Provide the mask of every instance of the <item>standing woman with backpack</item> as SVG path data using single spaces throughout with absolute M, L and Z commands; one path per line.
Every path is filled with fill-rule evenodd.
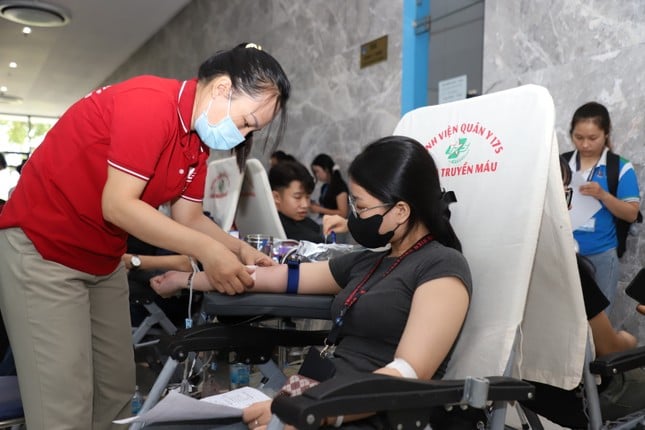
M 624 251 L 624 234 L 619 234 L 621 221 L 628 223 L 635 222 L 639 216 L 640 195 L 637 177 L 632 164 L 627 160 L 612 152 L 610 140 L 611 124 L 609 112 L 605 106 L 596 102 L 590 102 L 578 107 L 571 120 L 570 135 L 576 149 L 572 152 L 564 154 L 572 170 L 586 180 L 582 185 L 574 189 L 574 195 L 592 197 L 600 203 L 600 209 L 574 230 L 574 237 L 578 244 L 580 254 L 588 258 L 595 265 L 595 279 L 610 303 L 615 299 L 619 274 L 618 259 Z

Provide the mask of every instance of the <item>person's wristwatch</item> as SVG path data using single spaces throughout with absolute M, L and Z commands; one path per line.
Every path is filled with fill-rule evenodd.
M 141 260 L 139 256 L 137 255 L 132 255 L 130 261 L 131 270 L 136 270 L 140 268 L 141 266 Z

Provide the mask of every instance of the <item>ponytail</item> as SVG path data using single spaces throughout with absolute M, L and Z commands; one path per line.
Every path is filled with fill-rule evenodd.
M 461 251 L 461 244 L 450 222 L 449 204 L 453 201 L 454 194 L 443 192 L 440 186 L 438 171 L 433 159 L 425 148 L 417 141 L 408 137 L 398 136 L 388 136 L 370 144 L 354 159 L 349 168 L 349 174 L 353 181 L 362 187 L 370 194 L 385 203 L 407 202 L 411 209 L 409 223 L 415 225 L 420 222 L 427 228 L 437 241 L 448 247 Z

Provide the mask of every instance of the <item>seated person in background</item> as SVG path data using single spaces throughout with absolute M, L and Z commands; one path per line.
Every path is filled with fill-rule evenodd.
M 596 355 L 601 356 L 634 348 L 637 344 L 637 339 L 629 333 L 623 330 L 618 331 L 613 328 L 607 314 L 604 310 L 610 303 L 600 289 L 594 278 L 594 268 L 592 263 L 584 257 L 577 255 L 578 268 L 587 318 L 591 329 Z M 560 425 L 570 428 L 587 428 L 587 421 L 582 399 L 581 387 L 570 391 L 539 383 L 528 381 L 536 386 L 536 394 L 533 400 L 521 403 L 526 407 Z M 618 378 L 623 377 L 619 375 L 611 381 L 605 381 L 599 386 L 603 419 L 614 419 L 645 407 L 645 384 L 638 387 L 632 385 L 631 389 L 635 391 L 632 395 L 615 398 L 609 402 L 606 393 L 611 385 L 621 383 Z M 560 164 L 566 195 L 570 194 L 571 171 L 566 160 L 560 156 Z M 566 202 L 570 204 L 569 196 Z
M 349 168 L 352 201 L 349 217 L 349 231 L 358 243 L 371 249 L 391 245 L 387 250 L 378 252 L 367 250 L 350 253 L 327 261 L 299 264 L 299 277 L 289 276 L 286 265 L 254 268 L 255 283 L 252 292 L 262 292 L 336 295 L 331 308 L 332 320 L 336 321 L 328 339 L 333 346 L 333 360 L 321 359 L 335 371 L 333 378 L 367 372 L 428 380 L 442 377 L 466 316 L 472 287 L 471 275 L 459 241 L 447 217 L 447 205 L 440 200 L 441 190 L 437 169 L 431 156 L 421 144 L 407 137 L 391 136 L 379 140 L 369 145 L 358 155 Z M 371 414 L 361 416 L 325 417 L 324 424 L 350 428 L 388 428 L 383 416 Z M 244 410 L 243 421 L 251 428 L 265 428 L 270 418 L 270 401 L 255 404 Z M 185 275 L 178 284 L 164 276 L 153 278 L 151 286 L 162 295 L 173 292 L 187 284 Z M 205 276 L 195 276 L 194 288 L 211 289 Z M 446 414 L 443 407 L 436 414 Z
M 281 223 L 288 239 L 303 240 L 319 243 L 324 242 L 320 225 L 307 216 L 309 210 L 311 194 L 314 188 L 314 180 L 305 166 L 296 161 L 282 161 L 271 168 L 268 174 L 269 181 L 276 207 L 278 211 Z
M 623 351 L 633 348 L 637 345 L 637 339 L 629 333 L 623 330 L 618 331 L 614 329 L 604 309 L 608 306 L 609 302 L 602 292 L 594 279 L 592 269 L 589 268 L 590 262 L 583 257 L 577 256 L 585 309 L 591 330 L 597 357 L 612 353 Z M 572 391 L 568 391 L 548 385 L 530 381 L 536 388 L 536 394 L 533 400 L 521 403 L 536 413 L 564 427 L 575 429 L 587 428 L 587 418 L 582 397 L 582 385 Z M 599 387 L 602 415 L 603 419 L 615 419 L 645 407 L 645 379 L 641 379 L 645 374 L 637 375 L 641 381 L 637 386 L 630 382 L 627 390 L 619 388 L 624 384 L 623 375 L 617 375 L 609 381 L 604 380 Z M 617 397 L 609 393 L 620 392 L 621 396 Z M 636 369 L 637 373 L 644 371 Z M 619 385 L 609 389 L 613 385 Z
M 295 159 L 292 155 L 288 154 L 281 150 L 276 150 L 278 151 L 273 152 L 270 157 L 270 167 L 272 167 L 279 163 L 283 161 L 296 161 Z
M 318 202 L 314 202 L 311 206 L 311 212 L 320 214 L 320 216 L 334 214 L 346 217 L 348 213 L 348 187 L 341 174 L 340 168 L 328 154 L 318 154 L 311 163 L 311 168 L 317 180 L 321 182 L 320 196 Z

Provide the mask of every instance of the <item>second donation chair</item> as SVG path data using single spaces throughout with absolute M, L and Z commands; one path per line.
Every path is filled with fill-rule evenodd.
M 244 178 L 244 172 L 240 172 L 235 156 L 227 158 L 211 161 L 208 166 L 203 205 L 204 211 L 209 213 L 209 215 L 224 231 L 228 231 L 232 229 Z
M 287 239 L 286 234 L 280 220 L 274 201 L 266 170 L 264 168 L 260 161 L 256 159 L 248 159 L 246 165 L 244 179 L 235 217 L 235 223 L 240 233 L 241 238 L 248 234 L 255 234 L 257 233 L 271 235 L 274 239 Z

